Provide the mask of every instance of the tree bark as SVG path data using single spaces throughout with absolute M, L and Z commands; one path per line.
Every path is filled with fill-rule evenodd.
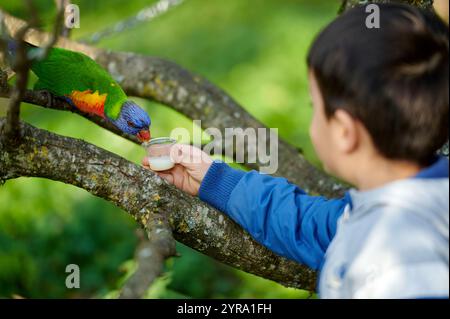
M 186 245 L 233 267 L 280 283 L 286 286 L 313 290 L 315 286 L 315 272 L 295 262 L 278 256 L 252 239 L 242 228 L 224 215 L 196 198 L 186 194 L 170 185 L 153 173 L 121 157 L 81 140 L 65 137 L 21 123 L 22 143 L 12 149 L 0 141 L 0 185 L 7 180 L 23 176 L 45 178 L 80 187 L 95 195 L 113 203 L 134 217 L 134 219 L 148 231 L 155 224 L 151 221 L 158 217 L 166 217 L 173 231 L 175 239 Z M 0 123 L 0 132 L 4 129 L 5 119 L 1 118 Z
M 176 245 L 171 228 L 165 214 L 158 213 L 149 215 L 150 218 L 147 223 L 147 233 L 148 239 L 141 238 L 140 243 L 137 247 L 135 261 L 136 259 L 137 269 L 125 283 L 119 296 L 120 299 L 135 299 L 142 298 L 157 277 L 162 273 L 165 260 L 176 255 Z

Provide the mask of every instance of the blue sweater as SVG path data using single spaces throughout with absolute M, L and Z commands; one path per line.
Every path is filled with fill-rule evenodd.
M 220 161 L 214 161 L 207 173 L 201 185 L 199 192 L 199 198 L 226 214 L 245 229 L 258 242 L 280 255 L 308 266 L 313 269 L 320 269 L 324 262 L 325 253 L 335 235 L 338 221 L 347 205 L 351 206 L 351 197 L 347 194 L 341 199 L 327 199 L 321 196 L 310 196 L 297 186 L 289 183 L 285 178 L 264 175 L 254 171 L 246 172 L 234 169 Z M 415 178 L 432 178 L 448 176 L 448 159 L 440 158 L 433 165 L 421 171 Z

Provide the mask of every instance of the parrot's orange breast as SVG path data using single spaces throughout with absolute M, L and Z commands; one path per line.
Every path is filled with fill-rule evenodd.
M 104 118 L 104 107 L 107 94 L 101 94 L 97 91 L 93 92 L 93 94 L 91 90 L 87 90 L 83 91 L 72 91 L 68 96 L 72 101 L 75 106 L 83 112 L 96 114 Z

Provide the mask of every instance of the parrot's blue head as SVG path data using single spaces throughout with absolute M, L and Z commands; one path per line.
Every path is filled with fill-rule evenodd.
M 128 100 L 123 103 L 119 117 L 111 122 L 123 132 L 134 135 L 142 142 L 150 140 L 150 136 L 151 137 L 149 128 L 151 124 L 151 120 L 148 114 L 142 108 L 132 101 Z

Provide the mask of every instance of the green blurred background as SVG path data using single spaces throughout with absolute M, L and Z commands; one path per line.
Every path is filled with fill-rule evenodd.
M 319 164 L 312 148 L 308 134 L 308 127 L 311 113 L 307 84 L 305 57 L 314 35 L 335 17 L 340 1 L 323 0 L 186 0 L 183 4 L 150 22 L 145 22 L 134 28 L 102 40 L 98 46 L 115 50 L 135 52 L 162 57 L 173 61 L 192 71 L 205 77 L 225 90 L 268 127 L 276 127 L 282 138 L 303 149 L 307 158 L 315 164 Z M 118 208 L 75 187 L 57 182 L 34 178 L 20 178 L 8 182 L 0 188 L 0 297 L 52 298 L 115 297 L 124 280 L 134 268 L 133 254 L 138 241 L 135 222 Z M 226 297 L 249 298 L 304 298 L 310 295 L 305 291 L 289 289 L 270 281 L 228 267 L 179 243 L 177 248 L 183 257 L 170 260 L 167 264 L 165 275 L 154 284 L 146 296 L 152 298 L 221 298 Z M 31 105 L 23 104 L 21 118 L 34 125 L 60 134 L 83 139 L 139 163 L 144 154 L 141 148 L 100 128 L 80 117 L 66 112 L 47 110 Z M 81 28 L 73 30 L 71 37 L 76 40 L 134 14 L 155 1 L 141 0 L 79 0 L 71 2 L 80 6 Z M 185 127 L 192 132 L 192 121 L 164 106 L 136 98 L 151 114 L 153 136 L 166 136 L 174 127 Z M 42 19 L 42 28 L 49 30 L 55 13 L 53 0 L 34 1 Z M 69 290 L 65 286 L 65 266 L 72 263 L 79 264 L 81 271 L 81 288 Z M 16 16 L 27 19 L 28 15 L 22 1 L 0 0 L 0 7 Z M 4 116 L 8 100 L 0 99 L 0 116 Z

